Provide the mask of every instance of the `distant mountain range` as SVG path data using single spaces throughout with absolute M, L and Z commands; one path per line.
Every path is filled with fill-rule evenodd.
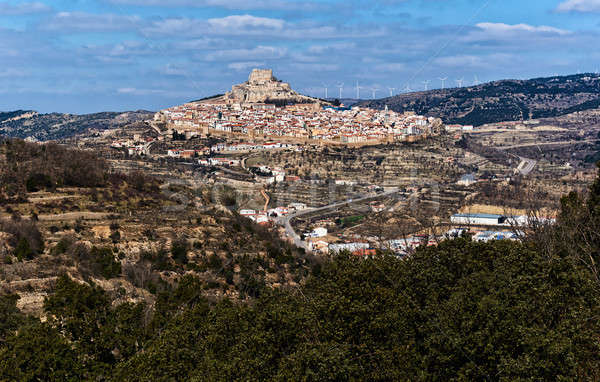
M 43 141 L 62 139 L 83 133 L 91 129 L 102 130 L 121 127 L 148 119 L 152 117 L 154 113 L 147 111 L 121 112 L 105 112 L 92 114 L 80 115 L 54 113 L 48 114 L 41 114 L 34 111 L 30 111 L 18 110 L 20 111 L 0 112 L 0 135 L 19 138 L 28 138 Z
M 600 76 L 595 74 L 577 74 L 579 75 L 562 76 L 524 80 L 502 80 L 469 87 L 444 89 L 409 93 L 381 99 L 358 102 L 358 106 L 382 109 L 387 105 L 390 109 L 398 112 L 413 111 L 419 114 L 441 118 L 445 123 L 471 125 L 479 126 L 488 123 L 554 117 L 571 113 L 600 107 Z

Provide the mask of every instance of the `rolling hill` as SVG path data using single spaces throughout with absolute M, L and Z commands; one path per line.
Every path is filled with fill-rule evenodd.
M 487 123 L 553 117 L 600 107 L 600 76 L 593 74 L 581 74 L 577 75 L 563 76 L 525 80 L 502 80 L 470 87 L 443 89 L 403 94 L 392 97 L 369 101 L 363 101 L 357 105 L 382 109 L 387 105 L 390 109 L 398 112 L 413 111 L 419 114 L 441 118 L 446 123 L 454 123 L 479 126 Z
M 66 138 L 83 133 L 91 129 L 102 130 L 121 127 L 133 123 L 142 121 L 151 118 L 154 113 L 146 111 L 122 112 L 106 112 L 84 115 L 64 114 L 58 113 L 44 114 L 40 114 L 34 111 L 30 111 L 18 110 L 20 111 L 0 112 L 0 135 L 17 138 L 28 138 L 40 141 L 46 141 Z

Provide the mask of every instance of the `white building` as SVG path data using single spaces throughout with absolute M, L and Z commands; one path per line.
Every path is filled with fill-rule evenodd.
M 290 209 L 292 209 L 298 211 L 305 210 L 307 207 L 307 205 L 303 203 L 292 203 L 287 207 Z
M 322 227 L 317 227 L 319 228 L 315 228 L 311 234 L 311 237 L 318 238 L 324 237 L 327 236 L 328 232 L 328 231 L 326 228 Z
M 451 224 L 462 225 L 489 226 L 500 226 L 505 225 L 506 217 L 501 215 L 487 214 L 456 214 L 451 217 Z
M 343 244 L 330 244 L 328 249 L 332 253 L 338 253 L 346 251 L 351 252 L 355 252 L 360 250 L 369 249 L 370 247 L 371 246 L 367 243 L 347 243 Z
M 480 242 L 487 242 L 495 240 L 518 240 L 518 236 L 512 232 L 490 231 L 483 231 L 485 232 L 480 232 L 473 236 L 473 241 Z
M 477 181 L 474 174 L 467 174 L 463 176 L 462 176 L 457 183 L 459 185 L 467 186 L 471 186 L 473 184 L 477 183 Z

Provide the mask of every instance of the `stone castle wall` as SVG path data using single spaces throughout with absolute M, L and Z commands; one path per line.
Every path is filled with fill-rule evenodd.
M 249 77 L 248 83 L 253 84 L 264 84 L 266 83 L 275 81 L 275 80 L 273 76 L 273 71 L 270 69 L 253 69 Z

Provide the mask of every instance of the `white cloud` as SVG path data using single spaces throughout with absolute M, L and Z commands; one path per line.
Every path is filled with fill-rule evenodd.
M 600 12 L 600 0 L 566 0 L 558 5 L 556 10 L 560 12 L 571 12 L 571 11 L 587 13 L 596 12 Z
M 206 28 L 206 24 L 199 20 L 186 18 L 169 18 L 153 22 L 150 26 L 142 28 L 142 32 L 147 35 L 181 35 L 179 34 L 196 35 L 201 34 Z
M 571 31 L 543 25 L 539 26 L 535 26 L 527 24 L 510 24 L 485 22 L 476 24 L 468 33 L 460 38 L 460 40 L 467 43 L 488 41 L 497 42 L 507 42 L 512 45 L 523 42 L 531 42 L 540 43 L 544 41 L 557 42 L 555 39 L 574 35 Z
M 206 37 L 201 37 L 189 40 L 177 41 L 172 44 L 173 49 L 178 51 L 182 51 L 182 50 L 187 52 L 200 50 L 215 49 L 220 48 L 222 49 L 228 45 L 231 45 L 231 42 L 227 40 L 219 38 L 214 39 Z
M 475 66 L 479 66 L 483 63 L 483 59 L 481 57 L 472 55 L 456 55 L 450 56 L 440 57 L 434 60 L 435 63 L 444 67 L 456 67 Z
M 336 64 L 332 64 L 316 63 L 315 64 L 309 63 L 294 63 L 289 66 L 297 71 L 304 72 L 334 72 L 340 70 L 340 66 Z
M 240 29 L 257 28 L 278 29 L 282 29 L 285 23 L 284 20 L 278 19 L 259 17 L 248 15 L 233 15 L 222 18 L 216 18 L 208 19 L 208 24 L 215 29 L 226 30 L 234 29 L 238 30 Z
M 267 63 L 263 62 L 251 61 L 253 62 L 238 62 L 229 64 L 227 68 L 237 71 L 245 72 L 250 70 L 254 68 L 265 67 Z
M 159 73 L 164 74 L 170 76 L 189 76 L 193 73 L 192 72 L 189 64 L 173 64 L 169 63 L 163 67 L 158 70 Z
M 356 49 L 356 44 L 353 42 L 343 42 L 341 43 L 335 43 L 324 45 L 313 45 L 308 48 L 308 53 L 319 54 L 325 53 L 331 51 L 347 51 L 351 50 Z
M 273 18 L 257 17 L 249 15 L 233 15 L 221 18 L 214 18 L 206 20 L 194 18 L 169 18 L 153 21 L 147 26 L 140 29 L 142 34 L 153 37 L 162 36 L 185 36 L 189 38 L 204 37 L 208 35 L 219 36 L 236 36 L 253 37 L 262 36 L 277 39 L 321 39 L 351 37 L 371 37 L 357 31 L 341 31 L 332 26 L 325 25 L 323 26 L 289 23 L 281 19 Z
M 45 4 L 40 2 L 28 2 L 16 4 L 12 4 L 8 2 L 0 2 L 0 15 L 21 15 L 39 13 L 48 12 L 52 9 Z
M 215 7 L 228 9 L 245 10 L 254 10 L 258 9 L 273 10 L 282 10 L 287 11 L 298 10 L 311 11 L 309 10 L 325 9 L 328 5 L 315 2 L 307 1 L 268 0 L 254 0 L 250 1 L 246 0 L 108 0 L 108 2 L 115 4 L 146 6 L 171 7 Z
M 40 26 L 42 30 L 61 31 L 75 31 L 90 32 L 113 31 L 119 31 L 133 29 L 142 21 L 138 16 L 124 16 L 112 14 L 94 14 L 82 12 L 59 12 L 51 18 L 42 22 Z
M 210 53 L 204 57 L 208 61 L 236 61 L 259 60 L 270 60 L 283 58 L 287 53 L 287 49 L 282 47 L 264 46 L 259 46 L 252 49 L 239 49 L 223 50 Z
M 221 18 L 214 18 L 206 20 L 193 18 L 169 18 L 156 21 L 141 30 L 145 35 L 181 35 L 190 36 L 221 35 L 268 35 L 279 32 L 284 29 L 285 21 L 279 19 L 271 18 L 257 17 L 249 15 L 234 15 Z
M 404 64 L 400 63 L 385 63 L 381 64 L 377 64 L 375 67 L 377 71 L 386 72 L 398 72 L 403 71 L 407 68 Z
M 516 24 L 512 25 L 503 23 L 479 23 L 475 25 L 485 32 L 491 35 L 501 36 L 506 35 L 516 35 L 526 33 L 537 33 L 561 35 L 566 35 L 572 33 L 566 30 L 548 26 L 534 26 L 526 24 Z

